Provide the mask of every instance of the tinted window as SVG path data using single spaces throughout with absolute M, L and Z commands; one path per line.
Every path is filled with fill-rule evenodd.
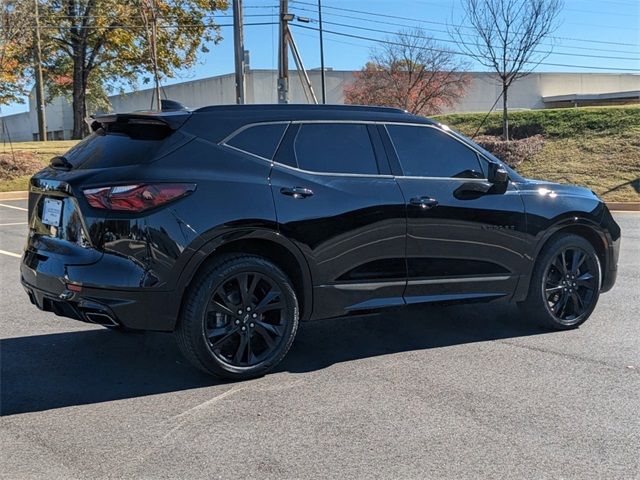
M 330 124 L 318 123 L 316 124 L 302 124 L 295 140 L 294 147 L 295 154 L 299 168 L 312 171 L 335 173 L 378 174 L 376 159 L 366 125 L 356 124 Z
M 479 161 L 475 152 L 460 142 L 435 128 L 412 126 L 387 125 L 387 129 L 395 147 L 404 175 L 411 176 L 444 177 L 479 178 L 484 177 Z
M 105 134 L 101 129 L 74 146 L 64 156 L 75 168 L 84 169 L 114 167 L 145 163 L 153 160 L 157 152 L 163 144 L 163 140 L 154 140 L 134 138 L 120 133 L 113 133 Z
M 271 160 L 286 128 L 287 124 L 270 124 L 266 125 L 257 125 L 246 129 L 240 132 L 229 140 L 226 144 L 242 150 Z

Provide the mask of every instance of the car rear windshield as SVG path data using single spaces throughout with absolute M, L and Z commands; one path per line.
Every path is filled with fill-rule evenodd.
M 76 169 L 86 169 L 114 167 L 145 163 L 151 161 L 163 143 L 163 139 L 153 139 L 133 138 L 128 135 L 120 133 L 105 133 L 99 130 L 83 140 L 66 153 L 63 157 Z

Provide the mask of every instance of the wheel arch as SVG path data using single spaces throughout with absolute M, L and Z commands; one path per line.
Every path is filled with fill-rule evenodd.
M 539 242 L 536 250 L 536 254 L 535 258 L 537 259 L 540 253 L 546 245 L 559 236 L 569 234 L 573 234 L 581 237 L 587 240 L 594 248 L 599 259 L 602 269 L 605 270 L 607 261 L 606 254 L 606 242 L 604 232 L 600 231 L 596 225 L 581 222 L 568 225 L 560 225 Z
M 268 259 L 280 267 L 291 280 L 300 304 L 300 320 L 306 320 L 310 318 L 313 305 L 313 293 L 311 274 L 305 257 L 294 245 L 275 231 L 258 229 L 227 232 L 207 242 L 194 254 L 184 270 L 179 283 L 180 307 L 181 312 L 188 288 L 195 282 L 199 275 L 213 262 L 222 255 L 237 253 L 253 254 Z
M 581 237 L 587 240 L 594 248 L 601 266 L 601 275 L 605 274 L 608 260 L 607 256 L 606 237 L 604 232 L 594 223 L 587 219 L 576 218 L 571 223 L 563 222 L 557 223 L 547 230 L 546 234 L 538 240 L 534 250 L 533 261 L 530 269 L 525 277 L 521 279 L 513 298 L 516 301 L 523 301 L 527 295 L 531 278 L 535 264 L 545 246 L 549 245 L 551 241 L 560 236 L 568 234 L 573 234 Z

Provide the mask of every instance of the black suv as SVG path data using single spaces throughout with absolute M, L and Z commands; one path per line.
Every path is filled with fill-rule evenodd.
M 91 124 L 94 133 L 32 178 L 29 197 L 29 234 L 21 266 L 21 280 L 32 302 L 43 310 L 120 330 L 174 331 L 181 351 L 197 368 L 234 379 L 261 375 L 281 362 L 294 340 L 299 320 L 333 317 L 416 303 L 511 300 L 524 306 L 522 312 L 557 330 L 577 327 L 592 314 L 600 293 L 610 289 L 615 281 L 621 231 L 603 202 L 585 188 L 524 179 L 488 152 L 444 125 L 396 109 L 343 106 L 258 105 L 205 107 L 194 111 L 120 114 L 99 117 Z

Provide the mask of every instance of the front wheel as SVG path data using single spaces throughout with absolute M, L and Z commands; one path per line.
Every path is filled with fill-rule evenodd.
M 576 235 L 568 234 L 554 239 L 543 248 L 535 264 L 527 298 L 521 305 L 523 313 L 546 326 L 558 330 L 565 330 L 575 328 L 585 322 L 593 311 L 598 301 L 601 281 L 601 269 L 598 257 L 592 245 L 584 238 Z
M 294 339 L 298 325 L 298 305 L 296 295 L 289 279 L 276 265 L 261 257 L 250 255 L 225 256 L 207 268 L 187 295 L 180 320 L 175 332 L 179 348 L 187 359 L 201 370 L 217 376 L 234 379 L 246 379 L 262 375 L 273 368 L 284 358 Z

